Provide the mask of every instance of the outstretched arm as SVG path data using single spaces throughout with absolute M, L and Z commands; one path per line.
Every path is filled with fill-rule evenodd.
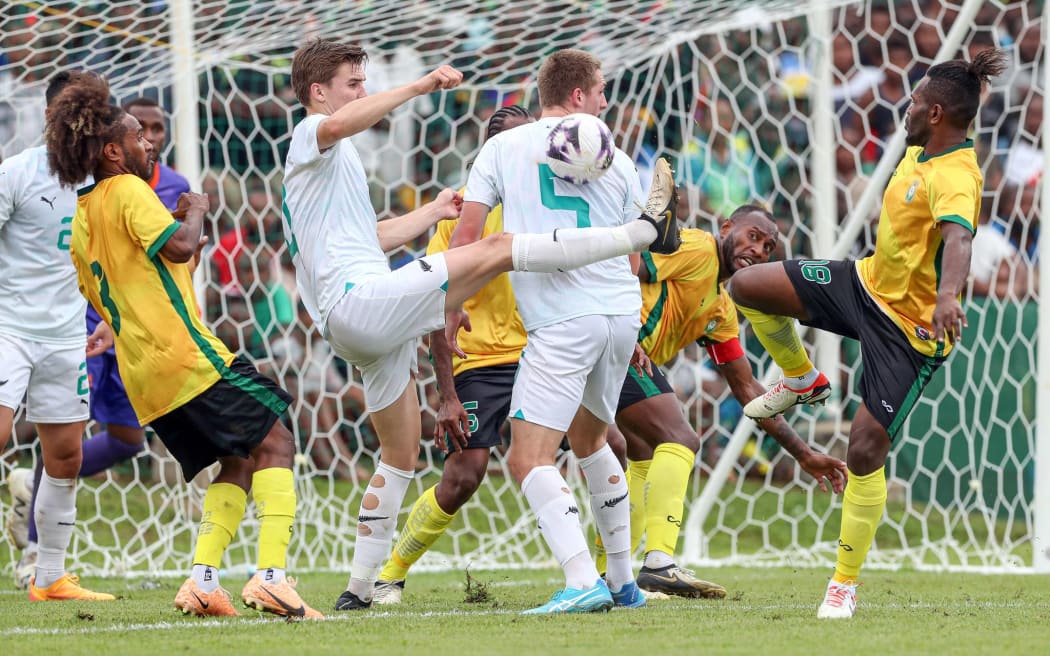
M 342 139 L 366 130 L 376 124 L 394 109 L 415 97 L 442 89 L 450 89 L 459 85 L 462 80 L 462 73 L 448 65 L 444 65 L 425 76 L 407 85 L 369 96 L 348 103 L 318 124 L 317 133 L 318 150 L 323 151 L 333 146 Z
M 462 195 L 450 189 L 445 189 L 432 201 L 415 210 L 399 217 L 384 220 L 377 222 L 377 234 L 382 251 L 389 251 L 409 242 L 425 232 L 440 220 L 458 217 L 462 206 Z
M 759 420 L 758 425 L 770 435 L 787 451 L 792 455 L 803 469 L 817 480 L 822 490 L 827 490 L 825 479 L 830 482 L 835 492 L 841 492 L 844 488 L 846 480 L 846 464 L 840 460 L 814 451 L 802 440 L 781 415 L 775 417 Z M 734 396 L 742 405 L 765 393 L 765 387 L 754 378 L 746 357 L 740 357 L 718 365 L 719 371 L 729 385 Z

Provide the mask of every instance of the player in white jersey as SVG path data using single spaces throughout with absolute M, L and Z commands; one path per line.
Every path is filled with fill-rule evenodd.
M 548 272 L 571 269 L 602 260 L 646 249 L 675 250 L 679 241 L 673 217 L 644 217 L 613 228 L 559 230 L 557 234 L 496 234 L 470 246 L 428 256 L 392 272 L 384 252 L 405 244 L 430 228 L 438 220 L 459 215 L 463 197 L 451 190 L 443 190 L 435 200 L 406 215 L 377 223 L 360 157 L 348 137 L 372 126 L 395 108 L 417 96 L 458 86 L 463 74 L 445 65 L 412 83 L 368 97 L 364 87 L 366 54 L 360 47 L 317 39 L 298 49 L 292 61 L 292 84 L 297 97 L 307 110 L 307 116 L 294 130 L 285 167 L 284 228 L 305 306 L 335 351 L 361 371 L 368 410 L 382 447 L 380 463 L 363 496 L 349 585 L 336 604 L 337 611 L 370 606 L 373 586 L 390 546 L 404 494 L 414 475 L 421 434 L 418 397 L 411 379 L 416 363 L 416 338 L 444 326 L 446 308 L 457 308 L 494 276 L 510 270 Z
M 607 426 L 614 421 L 620 391 L 636 346 L 642 297 L 628 257 L 622 256 L 568 271 L 536 275 L 510 274 L 527 337 L 511 399 L 512 440 L 507 464 L 536 516 L 544 538 L 565 572 L 566 586 L 549 602 L 527 613 L 584 612 L 607 609 L 615 605 L 637 608 L 645 603 L 631 570 L 628 491 L 624 471 L 606 441 Z M 569 49 L 552 53 L 540 68 L 538 79 L 541 114 L 539 121 L 496 136 L 481 148 L 468 179 L 462 216 L 450 244 L 454 247 L 476 241 L 490 209 L 502 201 L 505 230 L 533 231 L 572 229 L 582 224 L 612 227 L 631 221 L 644 201 L 637 173 L 630 158 L 617 148 L 611 168 L 601 178 L 581 186 L 555 178 L 545 159 L 547 135 L 563 116 L 579 112 L 597 115 L 607 106 L 599 59 L 584 51 Z M 587 479 L 591 508 L 608 555 L 605 580 L 600 579 L 580 525 L 575 498 L 553 460 L 565 433 Z M 659 160 L 647 213 L 667 212 L 674 204 L 674 188 L 667 161 Z M 452 337 L 457 323 L 451 317 L 448 323 Z
M 0 163 L 0 307 L 5 308 L 0 314 L 0 451 L 10 438 L 15 412 L 25 397 L 27 420 L 34 422 L 40 439 L 44 470 L 38 486 L 36 513 L 39 541 L 36 576 L 29 586 L 31 600 L 113 600 L 114 596 L 81 589 L 76 578 L 65 571 L 65 556 L 75 522 L 75 485 L 81 462 L 81 441 L 89 414 L 86 351 L 89 341 L 92 349 L 87 355 L 99 354 L 113 342 L 106 326 L 86 339 L 84 327 L 86 300 L 81 296 L 69 251 L 76 192 L 62 187 L 49 171 L 46 147 L 33 147 Z M 45 93 L 49 106 L 69 80 L 61 72 L 52 79 Z

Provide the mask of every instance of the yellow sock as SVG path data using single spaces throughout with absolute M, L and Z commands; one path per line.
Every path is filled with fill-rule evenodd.
M 628 461 L 627 479 L 629 495 L 631 536 L 631 553 L 635 554 L 646 529 L 646 480 L 653 460 L 646 460 L 642 461 Z
M 794 320 L 788 317 L 767 314 L 758 310 L 737 305 L 738 309 L 747 317 L 758 339 L 777 364 L 782 368 L 785 377 L 800 377 L 810 372 L 814 368 L 795 328 Z
M 695 453 L 683 445 L 675 443 L 665 443 L 656 447 L 650 470 L 647 477 L 647 486 L 645 519 L 647 539 L 646 551 L 658 550 L 670 555 L 674 555 L 681 526 L 684 503 L 684 498 L 695 461 Z
M 834 579 L 839 582 L 856 580 L 872 543 L 886 505 L 887 491 L 884 467 L 863 477 L 849 472 L 843 503 L 837 562 Z
M 406 578 L 409 569 L 434 543 L 445 531 L 456 516 L 445 512 L 438 504 L 435 493 L 436 485 L 425 491 L 414 504 L 402 530 L 390 558 L 378 578 L 387 582 Z
M 296 505 L 296 496 L 292 470 L 285 468 L 274 467 L 256 471 L 253 476 L 252 489 L 256 507 L 256 515 L 260 523 L 257 569 L 286 568 L 287 550 L 295 517 Z
M 600 574 L 604 574 L 607 568 L 607 553 L 605 550 L 604 545 L 601 539 L 600 533 L 596 530 L 595 543 L 595 562 L 597 570 Z
M 193 563 L 217 568 L 221 566 L 222 556 L 232 539 L 244 515 L 247 495 L 245 491 L 236 485 L 227 483 L 212 483 L 207 489 L 203 503 L 201 523 L 195 548 Z

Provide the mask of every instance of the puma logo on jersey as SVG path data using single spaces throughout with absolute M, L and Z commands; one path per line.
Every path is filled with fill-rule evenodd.
M 49 205 L 49 206 L 53 211 L 54 209 L 54 202 L 57 197 L 58 196 L 52 197 L 54 198 L 49 199 L 44 196 L 40 196 L 40 200 Z

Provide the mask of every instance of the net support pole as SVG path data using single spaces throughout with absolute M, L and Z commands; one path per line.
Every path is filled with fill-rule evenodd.
M 831 12 L 818 1 L 813 1 L 814 8 L 808 16 L 809 24 L 816 46 L 813 67 L 813 83 L 809 89 L 812 105 L 811 128 L 813 137 L 810 161 L 810 178 L 813 184 L 813 224 L 812 257 L 820 259 L 826 258 L 835 245 L 835 235 L 838 225 L 835 161 L 836 157 L 834 101 L 831 92 L 833 84 L 831 45 L 833 40 Z M 837 384 L 840 359 L 841 337 L 827 331 L 816 331 L 814 341 L 816 367 L 827 374 L 833 385 L 833 395 L 826 404 L 824 411 L 831 419 L 840 415 L 841 392 Z
M 1033 569 L 1038 573 L 1050 573 L 1050 303 L 1045 302 L 1044 296 L 1050 295 L 1050 237 L 1039 240 L 1039 284 L 1037 368 L 1035 469 L 1033 511 Z M 1050 171 L 1050 148 L 1044 147 L 1043 183 L 1041 190 L 1041 208 L 1050 208 L 1050 184 L 1046 179 Z M 1050 144 L 1050 103 L 1044 103 L 1042 128 L 1044 144 Z M 1050 87 L 1050 48 L 1044 48 L 1043 81 L 1044 94 Z M 1050 34 L 1050 14 L 1045 7 L 1042 17 L 1042 34 Z
M 172 96 L 173 100 L 172 117 L 172 130 L 174 139 L 176 168 L 189 182 L 193 190 L 200 191 L 202 181 L 198 113 L 199 92 L 196 71 L 195 28 L 193 0 L 171 0 L 169 13 L 171 42 L 170 54 L 173 77 Z M 204 303 L 204 267 L 197 267 L 193 276 L 195 292 L 199 303 Z

